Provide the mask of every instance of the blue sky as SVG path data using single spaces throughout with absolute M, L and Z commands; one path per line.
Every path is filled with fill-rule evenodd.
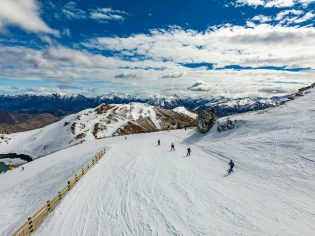
M 40 0 L 0 0 L 0 94 L 34 93 L 38 94 L 61 93 L 59 94 L 79 93 L 89 96 L 102 95 L 113 93 L 140 94 L 144 96 L 159 95 L 199 96 L 204 97 L 217 96 L 234 97 L 283 95 L 315 80 L 314 74 L 315 62 L 314 54 L 315 48 L 314 8 L 315 0 L 227 0 L 221 1 L 207 0 L 189 1 L 183 0 L 161 1 L 145 0 L 88 1 Z

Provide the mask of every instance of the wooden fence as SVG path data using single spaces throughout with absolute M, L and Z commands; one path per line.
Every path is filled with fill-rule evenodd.
M 84 168 L 78 173 L 74 176 L 72 180 L 68 181 L 66 186 L 60 191 L 58 193 L 53 199 L 49 201 L 31 217 L 28 218 L 27 222 L 23 225 L 14 233 L 13 232 L 13 236 L 26 236 L 31 235 L 31 233 L 35 231 L 46 218 L 49 214 L 52 210 L 53 211 L 58 204 L 62 199 L 75 185 L 88 170 L 98 163 L 98 161 L 102 158 L 105 153 L 105 150 L 102 150 L 100 153 L 96 154 L 95 158 Z

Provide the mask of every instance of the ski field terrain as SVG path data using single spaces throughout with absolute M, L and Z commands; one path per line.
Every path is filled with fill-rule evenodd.
M 59 121 L 40 129 L 6 135 L 0 133 L 0 153 L 15 153 L 28 155 L 34 159 L 49 154 L 58 150 L 76 145 L 82 142 L 114 136 L 138 133 L 152 132 L 161 130 L 172 129 L 195 126 L 195 122 L 196 114 L 187 110 L 183 106 L 173 110 L 169 110 L 141 103 L 130 103 L 128 104 L 103 104 L 93 109 L 87 109 L 75 114 L 70 115 Z
M 6 174 L 0 175 L 0 235 L 9 235 L 63 186 L 70 177 L 98 151 L 105 148 L 107 152 L 101 161 L 86 174 L 35 232 L 35 236 L 120 235 L 262 235 L 310 236 L 315 235 L 315 159 L 314 155 L 315 133 L 315 90 L 311 89 L 305 95 L 276 108 L 230 116 L 230 120 L 236 120 L 236 128 L 218 133 L 215 125 L 205 136 L 194 129 L 167 131 L 114 137 L 103 139 L 89 139 L 82 144 L 73 146 L 36 160 L 25 165 L 25 172 L 18 168 Z M 234 173 L 227 175 L 227 164 L 231 158 L 235 163 Z M 189 146 L 192 151 L 191 156 L 186 158 L 186 150 Z M 61 135 L 53 133 L 57 146 Z M 175 144 L 176 151 L 170 151 L 171 142 Z M 161 145 L 157 146 L 157 139 L 161 139 Z

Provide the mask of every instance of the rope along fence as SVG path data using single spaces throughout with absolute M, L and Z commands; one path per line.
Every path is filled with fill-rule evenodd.
M 60 202 L 65 195 L 72 189 L 85 173 L 95 165 L 104 155 L 105 154 L 105 150 L 103 150 L 97 154 L 96 155 L 94 159 L 84 168 L 82 168 L 80 172 L 76 174 L 72 180 L 68 181 L 66 186 L 60 191 L 58 193 L 53 199 L 49 201 L 31 217 L 29 217 L 27 222 L 23 225 L 14 233 L 13 232 L 13 236 L 26 236 L 31 235 L 32 231 L 33 233 L 47 217 L 51 211 L 53 211 L 55 208 Z

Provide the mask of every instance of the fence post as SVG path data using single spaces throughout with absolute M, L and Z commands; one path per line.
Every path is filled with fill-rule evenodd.
M 69 180 L 67 184 L 68 190 L 69 192 L 71 189 L 70 181 Z
M 28 220 L 28 229 L 29 233 L 32 233 L 33 231 L 33 226 L 32 217 L 29 217 Z
M 46 203 L 45 207 L 46 211 L 43 216 L 43 211 L 41 208 L 42 212 L 40 215 L 36 215 L 27 218 L 27 222 L 19 229 L 12 235 L 17 236 L 27 236 L 32 234 L 35 230 L 48 215 L 49 213 L 53 211 L 54 207 L 60 202 L 63 197 L 63 196 L 67 194 L 67 193 L 64 188 L 62 191 L 58 191 L 58 201 L 57 199 L 56 201 L 54 197 L 53 206 L 51 201 L 49 199 Z M 92 159 L 92 162 L 88 163 L 86 168 L 82 168 L 82 175 L 83 175 L 99 161 L 105 153 L 105 149 L 100 151 L 100 152 L 96 154 L 94 159 Z M 73 179 L 67 182 L 67 186 L 66 191 L 70 191 L 74 184 L 79 181 L 81 175 L 75 174 L 75 183 L 70 181 L 73 181 Z
M 59 190 L 58 195 L 60 201 L 62 198 L 61 192 Z
M 51 211 L 51 205 L 49 200 L 48 199 L 46 206 L 48 213 Z

